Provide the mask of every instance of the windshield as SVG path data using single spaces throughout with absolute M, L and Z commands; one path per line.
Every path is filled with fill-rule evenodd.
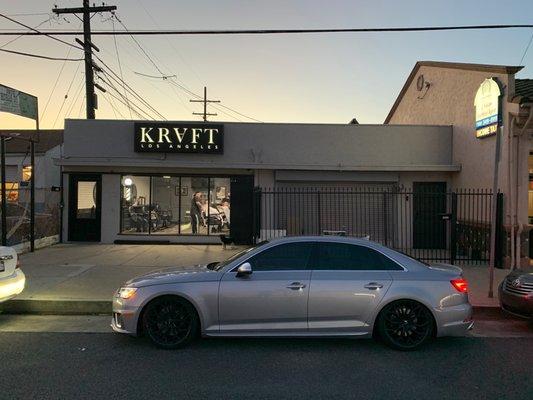
M 213 269 L 216 271 L 220 270 L 235 260 L 248 253 L 262 246 L 267 243 L 269 242 L 265 240 L 249 248 L 247 248 L 231 256 L 227 259 L 223 261 L 216 264 Z

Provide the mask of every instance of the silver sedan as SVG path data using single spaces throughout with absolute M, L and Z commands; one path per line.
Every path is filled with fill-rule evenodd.
M 128 281 L 116 293 L 113 303 L 112 329 L 117 332 L 135 335 L 145 334 L 157 345 L 164 348 L 175 348 L 183 346 L 199 335 L 212 337 L 263 336 L 318 337 L 378 337 L 393 349 L 414 350 L 435 336 L 462 335 L 472 328 L 472 308 L 468 301 L 467 284 L 460 268 L 449 265 L 428 265 L 396 251 L 367 240 L 341 237 L 324 236 L 320 237 L 291 237 L 264 242 L 238 253 L 224 261 L 190 267 L 160 270 Z

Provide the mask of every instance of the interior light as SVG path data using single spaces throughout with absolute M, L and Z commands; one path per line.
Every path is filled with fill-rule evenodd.
M 124 186 L 131 186 L 133 183 L 132 179 L 130 178 L 125 178 L 124 181 Z
M 172 177 L 170 176 L 163 176 L 164 179 L 169 179 Z

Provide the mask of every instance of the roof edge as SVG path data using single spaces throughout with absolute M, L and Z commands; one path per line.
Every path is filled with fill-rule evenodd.
M 423 66 L 436 67 L 452 69 L 468 70 L 514 75 L 525 67 L 521 66 L 514 66 L 494 65 L 484 64 L 464 63 L 452 62 L 430 61 L 417 61 L 401 90 L 389 112 L 383 124 L 389 124 L 390 121 L 410 85 L 419 69 Z

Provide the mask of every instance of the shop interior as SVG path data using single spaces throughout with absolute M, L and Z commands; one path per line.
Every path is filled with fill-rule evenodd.
M 124 175 L 121 179 L 121 234 L 151 235 L 211 235 L 228 234 L 231 222 L 230 203 L 230 178 L 224 177 L 174 176 L 144 176 Z

